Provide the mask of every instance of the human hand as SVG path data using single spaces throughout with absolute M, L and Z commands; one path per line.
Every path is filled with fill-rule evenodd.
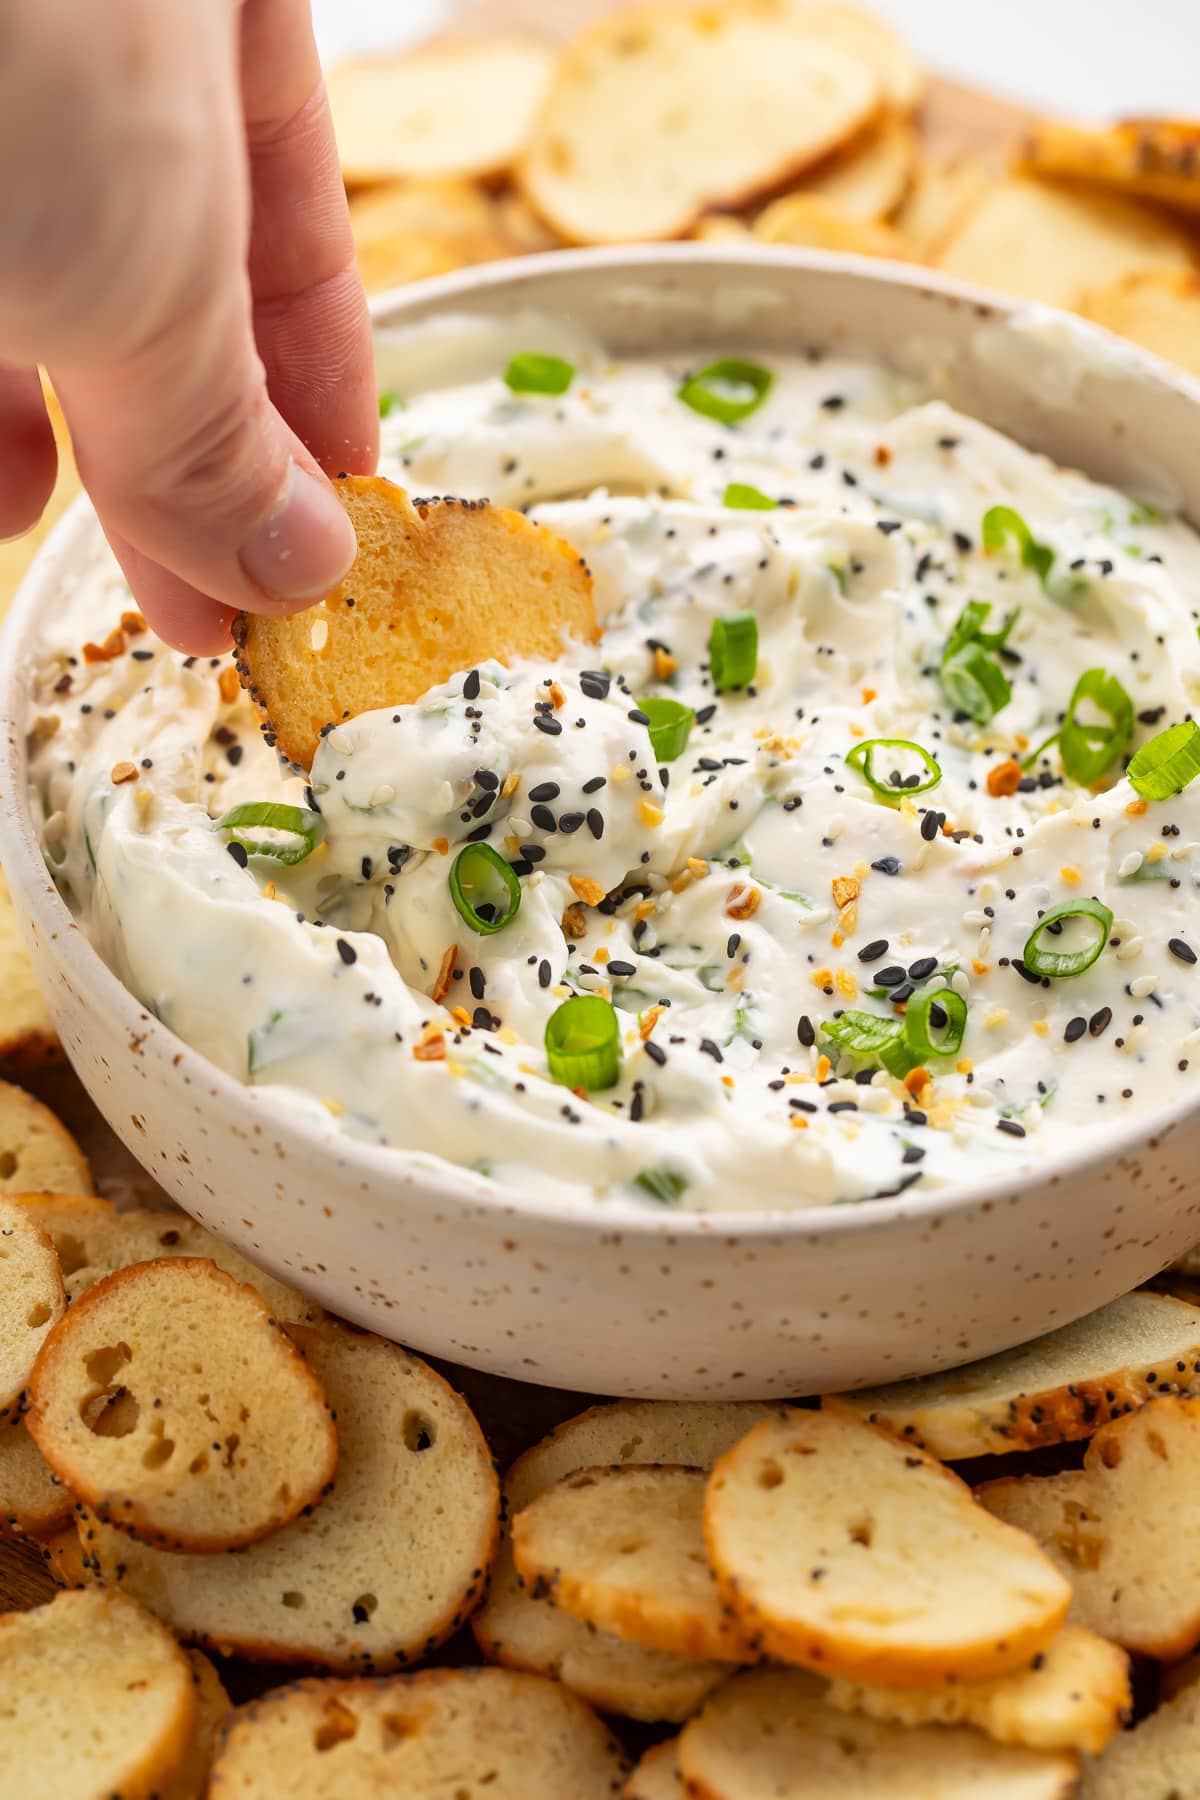
M 81 476 L 143 613 L 166 642 L 197 655 L 226 648 L 233 611 L 292 611 L 326 593 L 346 571 L 355 552 L 353 530 L 322 472 L 371 472 L 378 449 L 378 412 L 367 310 L 354 262 L 345 196 L 305 0 L 104 0 L 38 0 L 0 17 L 0 143 L 6 146 L 0 204 L 0 539 L 26 530 L 40 514 L 55 482 L 55 448 L 35 365 L 45 364 L 64 408 Z

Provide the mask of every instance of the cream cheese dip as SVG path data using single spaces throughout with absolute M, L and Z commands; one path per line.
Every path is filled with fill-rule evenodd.
M 559 332 L 563 392 L 508 385 L 503 354 L 477 379 L 384 398 L 382 470 L 415 494 L 449 494 L 527 508 L 576 546 L 594 572 L 603 639 L 550 663 L 464 670 L 418 703 L 343 721 L 324 736 L 308 781 L 279 766 L 227 659 L 181 659 L 147 634 L 102 539 L 48 628 L 36 688 L 33 778 L 48 864 L 92 942 L 138 998 L 190 1046 L 292 1109 L 372 1143 L 430 1152 L 526 1191 L 707 1209 L 803 1208 L 1046 1168 L 1080 1141 L 1185 1093 L 1200 1067 L 1200 786 L 1189 786 L 1190 719 L 1200 697 L 1200 542 L 1189 527 L 1049 462 L 875 366 L 806 356 L 714 367 L 711 353 L 618 363 Z M 552 1079 L 544 1039 L 551 1016 L 578 994 L 612 1004 L 619 1057 L 610 1086 Z M 451 889 L 459 856 L 482 843 L 504 860 L 520 902 L 502 930 L 474 930 Z M 270 801 L 303 809 L 312 840 L 214 827 L 232 808 Z M 665 736 L 652 701 L 677 702 Z

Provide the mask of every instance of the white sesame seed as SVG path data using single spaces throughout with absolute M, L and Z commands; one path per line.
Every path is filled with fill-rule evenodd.
M 962 924 L 969 928 L 984 927 L 988 921 L 988 915 L 980 909 L 970 909 L 962 915 Z
M 385 783 L 376 788 L 370 798 L 369 804 L 373 807 L 384 807 L 390 805 L 396 797 L 395 789 L 392 785 Z M 314 792 L 325 792 L 328 788 L 323 788 L 319 790 L 314 788 Z
M 1200 843 L 1194 842 L 1186 842 L 1175 846 L 1168 852 L 1171 860 L 1180 861 L 1185 859 L 1200 847 Z
M 1115 953 L 1117 960 L 1121 962 L 1129 962 L 1140 957 L 1144 949 L 1144 938 L 1138 934 L 1128 939 L 1123 940 Z
M 958 969 L 950 979 L 950 986 L 959 996 L 965 1000 L 969 998 L 971 990 L 971 986 L 969 978 L 964 970 Z
M 1134 875 L 1141 868 L 1143 861 L 1143 854 L 1135 849 L 1124 856 L 1118 866 L 1118 876 L 1122 879 L 1127 879 Z
M 1154 992 L 1158 984 L 1158 977 L 1154 975 L 1148 975 L 1138 978 L 1130 983 L 1130 992 L 1132 996 L 1138 999 L 1147 997 Z

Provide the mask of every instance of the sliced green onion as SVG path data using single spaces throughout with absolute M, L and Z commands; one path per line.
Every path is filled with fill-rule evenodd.
M 508 863 L 493 847 L 485 843 L 468 844 L 455 858 L 448 877 L 449 889 L 455 908 L 469 929 L 480 935 L 494 935 L 513 921 L 521 906 L 521 888 L 517 877 Z
M 1006 617 L 1003 627 L 997 632 L 986 632 L 981 628 L 991 614 L 991 603 L 973 600 L 962 609 L 952 628 L 943 651 L 943 660 L 953 657 L 970 643 L 977 642 L 990 651 L 999 650 L 1006 642 L 1020 615 L 1020 609 L 1016 609 Z
M 268 858 L 286 866 L 298 865 L 310 856 L 323 836 L 324 822 L 318 813 L 287 804 L 262 802 L 242 804 L 231 809 L 215 822 L 214 831 L 229 834 L 230 842 L 239 844 L 248 856 Z M 246 828 L 255 828 L 288 834 L 292 841 L 244 835 Z
M 899 1043 L 904 1034 L 904 1020 L 848 1009 L 822 1026 L 823 1035 L 849 1054 L 867 1057 L 877 1057 Z
M 726 358 L 715 361 L 688 378 L 679 388 L 677 397 L 694 411 L 728 425 L 736 423 L 752 414 L 766 400 L 775 378 L 764 366 L 739 358 Z
M 618 1079 L 621 1058 L 620 1029 L 616 1013 L 610 1002 L 596 995 L 582 994 L 568 999 L 558 1007 L 547 1022 L 544 1040 L 549 1070 L 553 1079 L 569 1087 L 596 1090 L 612 1087 Z
M 665 1167 L 650 1167 L 639 1172 L 635 1179 L 636 1184 L 661 1203 L 671 1204 L 677 1201 L 687 1189 L 688 1183 L 687 1179 L 675 1171 Z
M 928 986 L 911 995 L 903 1018 L 889 1018 L 858 1011 L 847 1011 L 822 1026 L 823 1034 L 847 1054 L 876 1061 L 898 1079 L 934 1057 L 953 1057 L 961 1050 L 967 1017 L 967 1003 L 953 988 Z M 936 1005 L 941 1010 L 942 1020 L 934 1027 L 942 1035 L 935 1041 L 931 1031 L 931 1012 Z
M 659 765 L 674 761 L 686 747 L 695 717 L 694 709 L 666 696 L 649 696 L 637 700 L 637 708 L 647 716 L 651 747 Z
M 1119 758 L 1133 732 L 1134 712 L 1132 700 L 1120 682 L 1100 667 L 1085 672 L 1076 684 L 1058 735 L 1059 748 L 1064 770 L 1073 781 L 1086 786 L 1098 781 Z M 1088 701 L 1108 716 L 1108 723 L 1086 722 L 1078 718 L 1079 706 Z
M 748 611 L 740 611 L 732 614 L 719 616 L 713 623 L 709 641 L 710 669 L 716 691 L 723 692 L 744 688 L 753 681 L 757 666 L 758 648 L 758 629 L 755 613 Z
M 1106 946 L 1113 921 L 1113 912 L 1096 898 L 1066 901 L 1048 910 L 1041 918 L 1028 938 L 1022 956 L 1023 966 L 1036 976 L 1057 979 L 1079 975 L 1094 964 Z M 1075 950 L 1058 950 L 1042 943 L 1043 936 L 1072 919 L 1088 919 L 1098 927 L 1090 942 Z
M 861 774 L 874 793 L 889 804 L 897 804 L 906 795 L 921 793 L 936 787 L 942 781 L 942 770 L 934 758 L 920 745 L 909 740 L 878 738 L 860 742 L 845 756 L 847 764 Z M 875 751 L 904 751 L 920 759 L 927 773 L 927 778 L 922 780 L 916 773 L 901 778 L 898 768 L 891 769 L 889 780 L 881 780 L 872 772 Z
M 942 687 L 955 710 L 966 714 L 980 725 L 987 725 L 1012 697 L 1011 685 L 1003 671 L 979 642 L 968 644 L 955 655 L 943 661 L 940 673 Z
M 513 392 L 530 392 L 556 396 L 565 393 L 573 381 L 576 371 L 573 364 L 555 355 L 533 352 L 524 352 L 513 356 L 505 371 L 504 380 Z
M 1052 548 L 1036 540 L 1022 516 L 1010 507 L 1001 505 L 990 508 L 983 516 L 981 531 L 983 547 L 991 553 L 1002 549 L 1009 538 L 1015 541 L 1024 567 L 1036 573 L 1044 588 L 1056 555 Z
M 1170 727 L 1147 742 L 1131 759 L 1127 772 L 1135 791 L 1145 799 L 1158 801 L 1169 799 L 1183 790 L 1200 772 L 1200 728 L 1195 721 L 1189 720 Z
M 381 420 L 387 418 L 394 411 L 406 411 L 407 403 L 400 394 L 394 390 L 384 390 L 379 395 L 379 416 Z
M 754 510 L 774 510 L 777 506 L 777 502 L 752 485 L 739 483 L 729 483 L 724 491 L 723 504 L 727 509 Z
M 906 1046 L 917 1067 L 931 1057 L 955 1057 L 962 1047 L 967 1017 L 967 1003 L 953 987 L 928 987 L 918 990 L 908 1001 L 904 1021 Z M 931 1032 L 931 1013 L 935 1006 L 941 1009 L 945 1021 L 933 1027 L 942 1034 L 936 1041 Z

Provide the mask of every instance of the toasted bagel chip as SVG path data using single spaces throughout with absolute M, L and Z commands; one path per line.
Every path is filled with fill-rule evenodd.
M 784 0 L 748 0 L 724 10 L 703 5 L 649 4 L 620 10 L 587 30 L 566 52 L 519 175 L 534 206 L 570 241 L 600 243 L 683 236 L 707 208 L 745 203 L 798 175 L 852 137 L 873 116 L 881 97 L 880 78 L 871 64 L 797 22 Z M 637 121 L 637 129 L 613 129 L 617 120 Z
M 792 1670 L 760 1670 L 741 1674 L 716 1693 L 679 1736 L 678 1753 L 686 1793 L 694 1800 L 849 1800 L 1071 1800 L 1076 1793 L 1078 1760 L 1069 1754 L 1054 1754 L 997 1744 L 973 1730 L 947 1726 L 898 1727 L 841 1713 L 824 1703 L 821 1683 L 808 1674 Z
M 432 44 L 400 56 L 349 62 L 332 70 L 327 84 L 344 176 L 348 184 L 412 177 L 492 177 L 507 171 L 528 142 L 558 61 L 555 52 L 540 39 L 513 35 L 474 37 Z
M 708 1552 L 723 1597 L 763 1655 L 852 1680 L 919 1686 L 950 1678 L 983 1680 L 1018 1669 L 1051 1642 L 1069 1607 L 1071 1588 L 1031 1537 L 1018 1530 L 994 1534 L 966 1484 L 940 1463 L 834 1402 L 819 1412 L 799 1411 L 760 1424 L 716 1465 L 709 1481 L 703 1521 Z
M 1184 1800 L 1200 1791 L 1200 1687 L 1193 1684 L 1183 1689 L 1111 1745 L 1102 1757 L 1086 1766 L 1078 1800 Z
M 918 166 L 911 185 L 892 221 L 910 256 L 921 262 L 933 261 L 961 224 L 973 206 L 994 181 L 984 162 L 972 153 L 966 153 L 936 161 L 927 161 Z
M 901 239 L 886 225 L 849 216 L 821 195 L 795 192 L 772 202 L 754 222 L 751 235 L 758 241 L 766 244 L 808 247 L 881 257 L 902 258 L 906 253 Z
M 1078 310 L 1087 318 L 1200 377 L 1200 275 L 1171 270 L 1149 270 L 1130 275 L 1107 287 L 1087 290 L 1080 298 Z M 1200 1273 L 1200 1255 L 1193 1249 L 1190 1273 Z M 1188 1270 L 1186 1257 L 1177 1267 Z
M 1190 1518 L 1200 1477 L 1200 1400 L 1167 1395 L 1103 1427 L 1090 1442 L 1082 1469 L 1047 1477 L 1026 1476 L 987 1482 L 977 1490 L 980 1501 L 998 1518 L 1032 1534 L 1074 1587 L 1072 1619 L 1132 1650 L 1168 1661 L 1182 1658 L 1200 1642 L 1200 1539 L 1181 1523 Z
M 840 152 L 811 172 L 802 182 L 800 192 L 823 200 L 850 219 L 867 222 L 884 220 L 900 204 L 912 179 L 918 156 L 918 139 L 909 118 L 899 112 L 887 111 Z
M 461 1625 L 483 1591 L 498 1535 L 499 1489 L 492 1461 L 474 1416 L 455 1391 L 422 1360 L 380 1338 L 331 1325 L 289 1328 L 332 1401 L 338 1420 L 340 1455 L 334 1488 L 311 1512 L 233 1556 L 196 1556 L 154 1550 L 85 1514 L 79 1530 L 92 1574 L 105 1583 L 118 1582 L 157 1611 L 181 1636 L 223 1653 L 280 1663 L 303 1663 L 345 1672 L 382 1672 L 426 1656 Z
M 642 1756 L 622 1791 L 622 1800 L 683 1800 L 682 1776 L 679 1769 L 676 1740 L 672 1738 L 655 1745 Z
M 966 1725 L 978 1727 L 996 1741 L 1042 1750 L 1100 1753 L 1120 1731 L 1132 1705 L 1128 1658 L 1117 1646 L 1080 1627 L 1068 1625 L 1026 1667 L 989 1681 L 944 1683 L 928 1688 L 896 1688 L 833 1681 L 825 1697 L 832 1707 L 899 1725 Z
M 1053 305 L 1072 307 L 1084 291 L 1107 285 L 1141 269 L 1164 267 L 1190 272 L 1195 265 L 1194 246 L 1183 228 L 1156 211 L 1119 195 L 1094 192 L 1030 178 L 1013 178 L 986 189 L 935 257 L 936 266 L 950 276 Z
M 392 183 L 354 196 L 350 208 L 357 264 L 369 294 L 478 263 L 504 258 L 518 252 L 517 242 L 504 231 L 495 205 L 482 190 L 463 180 L 447 178 Z
M 683 1660 L 597 1631 L 521 1587 L 507 1536 L 497 1558 L 486 1600 L 471 1624 L 484 1655 L 503 1665 L 555 1676 L 603 1711 L 621 1713 L 640 1720 L 678 1722 L 687 1717 L 728 1672 L 727 1663 Z M 594 1408 L 564 1423 L 515 1462 L 504 1485 L 507 1517 L 513 1518 L 547 1487 L 582 1468 L 628 1463 L 662 1462 L 707 1468 L 752 1426 L 778 1409 L 754 1403 L 621 1402 Z
M 191 1670 L 197 1705 L 197 1723 L 190 1747 L 183 1761 L 163 1789 L 162 1800 L 205 1800 L 212 1758 L 218 1729 L 231 1707 L 230 1699 L 213 1664 L 202 1652 L 193 1649 L 185 1652 Z
M 158 1792 L 186 1755 L 197 1727 L 197 1701 L 190 1667 L 183 1651 L 154 1616 L 124 1595 L 88 1590 L 61 1593 L 41 1608 L 0 1616 L 0 1722 L 3 1747 L 2 1778 L 5 1793 L 21 1800 L 100 1800 L 112 1796 L 146 1797 Z
M 101 1278 L 136 1263 L 180 1256 L 208 1259 L 239 1283 L 251 1285 L 265 1300 L 277 1321 L 315 1324 L 325 1316 L 318 1304 L 268 1275 L 184 1213 L 144 1208 L 122 1211 L 98 1197 L 36 1192 L 13 1197 L 50 1236 L 60 1260 L 68 1301 L 73 1301 Z
M 62 1060 L 62 1053 L 47 1007 L 39 989 L 18 927 L 15 909 L 4 873 L 0 868 L 0 990 L 4 997 L 0 1015 L 0 1066 L 15 1073 Z
M 337 1468 L 337 1432 L 320 1382 L 258 1294 L 203 1259 L 179 1258 L 141 1263 L 103 1278 L 78 1299 L 42 1345 L 31 1380 L 28 1429 L 53 1471 L 97 1516 L 155 1546 L 202 1552 L 239 1548 L 278 1530 L 319 1500 Z
M 528 1590 L 602 1631 L 683 1658 L 753 1661 L 755 1655 L 723 1607 L 707 1560 L 702 1529 L 706 1472 L 674 1465 L 627 1464 L 579 1471 L 539 1493 L 512 1521 L 512 1548 L 515 1565 Z
M 371 1800 L 388 1793 L 409 1800 L 475 1800 L 613 1800 L 629 1764 L 621 1747 L 584 1703 L 560 1685 L 541 1678 L 492 1669 L 437 1669 L 386 1680 L 307 1680 L 279 1689 L 233 1713 L 224 1724 L 213 1763 L 211 1800 L 277 1800 L 282 1793 L 303 1795 L 305 1800 Z
M 0 1429 L 0 1537 L 31 1537 L 39 1540 L 51 1538 L 70 1522 L 74 1501 L 72 1495 L 53 1474 L 23 1423 L 19 1421 Z
M 78 1531 L 72 1521 L 46 1539 L 41 1546 L 41 1554 L 53 1579 L 61 1586 L 67 1588 L 80 1588 L 100 1585 L 87 1565 Z
M 16 1417 L 36 1359 L 46 1337 L 63 1314 L 66 1303 L 61 1272 L 54 1247 L 48 1235 L 12 1197 L 0 1196 L 0 1431 Z
M 1023 1346 L 943 1373 L 843 1396 L 838 1403 L 946 1460 L 1023 1450 L 1088 1437 L 1100 1426 L 1160 1392 L 1200 1392 L 1200 1309 L 1166 1295 L 1137 1291 Z
M 379 477 L 344 477 L 334 485 L 358 533 L 358 556 L 344 581 L 320 606 L 284 619 L 240 614 L 234 628 L 239 674 L 266 718 L 271 739 L 291 762 L 310 767 L 322 727 L 380 707 L 414 702 L 430 688 L 482 660 L 560 654 L 565 640 L 595 641 L 596 629 L 590 573 L 576 551 L 558 536 L 517 512 L 474 501 L 410 501 L 405 491 Z
M 1160 202 L 1190 213 L 1200 213 L 1200 123 L 1160 119 L 1127 121 L 1093 129 L 1056 120 L 1042 120 L 1031 129 L 1019 146 L 1014 165 L 1023 172 L 1073 180 L 1114 188 L 1138 198 Z
M 18 1087 L 0 1081 L 0 1195 L 37 1191 L 91 1194 L 94 1188 L 86 1159 L 70 1133 L 49 1109 Z
M 823 0 L 787 0 L 787 10 L 794 23 L 875 69 L 886 103 L 901 112 L 910 112 L 921 102 L 927 83 L 926 72 L 911 51 L 886 22 L 877 15 L 851 6 L 827 3 Z

